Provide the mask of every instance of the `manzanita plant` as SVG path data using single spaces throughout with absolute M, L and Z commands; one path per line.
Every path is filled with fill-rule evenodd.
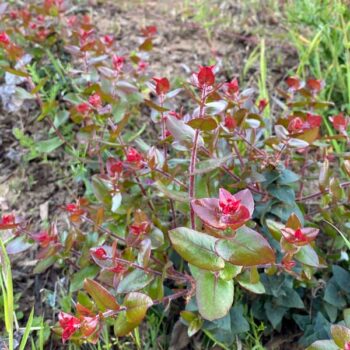
M 304 82 L 296 77 L 286 79 L 286 90 L 276 89 L 275 105 L 268 119 L 261 116 L 269 101 L 257 100 L 255 88 L 241 89 L 237 79 L 224 82 L 213 65 L 196 67 L 188 82 L 175 89 L 167 77 L 153 76 L 147 72 L 146 57 L 158 28 L 151 26 L 141 29 L 138 53 L 124 54 L 111 35 L 99 36 L 88 15 L 66 17 L 67 1 L 44 1 L 44 8 L 33 5 L 13 10 L 5 6 L 1 7 L 2 26 L 0 34 L 1 53 L 7 60 L 5 75 L 23 78 L 22 94 L 37 101 L 40 112 L 37 120 L 47 120 L 54 136 L 46 146 L 48 153 L 64 144 L 70 154 L 81 156 L 91 175 L 86 182 L 86 196 L 66 205 L 67 224 L 64 229 L 53 222 L 48 229 L 36 232 L 28 222 L 9 213 L 2 213 L 0 229 L 5 232 L 8 254 L 18 253 L 36 243 L 39 247 L 35 272 L 39 274 L 54 264 L 70 266 L 71 277 L 70 292 L 78 292 L 74 312 L 59 312 L 57 326 L 53 329 L 65 341 L 97 343 L 105 322 L 112 320 L 116 337 L 125 336 L 139 326 L 152 305 L 166 306 L 176 299 L 184 299 L 186 305 L 181 317 L 191 336 L 202 328 L 215 329 L 219 320 L 231 318 L 232 312 L 242 312 L 240 305 L 256 293 L 262 295 L 252 307 L 253 316 L 258 320 L 269 321 L 274 329 L 279 329 L 289 308 L 304 310 L 305 306 L 294 286 L 307 290 L 318 284 L 317 272 L 327 267 L 327 251 L 334 252 L 335 236 L 332 245 L 322 242 L 318 248 L 318 236 L 327 237 L 331 225 L 345 225 L 340 215 L 349 215 L 347 204 L 349 182 L 341 182 L 350 172 L 350 162 L 331 152 L 335 142 L 348 143 L 348 117 L 339 112 L 329 118 L 337 133 L 333 137 L 324 132 L 322 121 L 329 116 L 324 110 L 332 106 L 331 102 L 319 101 L 318 94 L 324 83 L 312 78 Z M 15 65 L 29 52 L 35 52 L 34 62 L 43 62 L 49 56 L 44 48 L 48 43 L 52 49 L 62 50 L 70 61 L 63 90 L 51 96 L 46 93 L 47 84 L 53 84 L 46 77 L 34 74 L 34 64 Z M 337 348 L 347 349 L 350 343 L 339 339 L 337 327 L 331 331 Z M 325 299 L 326 310 L 337 318 L 339 309 L 327 295 Z M 71 123 L 79 127 L 62 130 L 64 123 Z M 345 249 L 340 239 L 337 252 Z M 63 62 L 51 60 L 51 64 L 60 66 Z M 142 136 L 145 128 L 149 129 L 147 138 Z M 328 214 L 335 209 L 335 220 Z

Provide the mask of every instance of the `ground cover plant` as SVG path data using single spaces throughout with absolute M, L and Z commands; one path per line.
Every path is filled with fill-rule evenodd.
M 156 25 L 139 26 L 138 43 L 133 50 L 124 49 L 114 35 L 99 32 L 87 12 L 67 1 L 47 0 L 27 5 L 0 4 L 0 58 L 2 83 L 0 93 L 3 109 L 14 113 L 29 105 L 39 127 L 47 127 L 45 137 L 39 140 L 16 129 L 12 131 L 26 150 L 24 162 L 49 158 L 54 151 L 68 155 L 70 172 L 82 187 L 59 210 L 63 215 L 37 222 L 8 210 L 2 210 L 0 222 L 2 273 L 0 277 L 4 326 L 2 342 L 5 348 L 122 348 L 211 348 L 215 346 L 225 349 L 350 349 L 348 248 L 349 189 L 350 159 L 347 153 L 349 117 L 345 106 L 325 99 L 326 82 L 320 77 L 290 75 L 267 96 L 264 54 L 260 56 L 261 76 L 255 87 L 245 86 L 235 77 L 225 78 L 218 62 L 191 67 L 187 77 L 164 76 L 152 70 L 152 50 L 159 34 Z M 58 275 L 54 291 L 45 298 L 51 312 L 34 318 L 35 310 L 17 321 L 10 259 L 19 256 L 34 255 L 34 271 L 39 277 L 49 270 Z M 165 336 L 167 323 L 186 328 L 185 343 L 175 345 Z M 266 51 L 262 40 L 259 53 Z

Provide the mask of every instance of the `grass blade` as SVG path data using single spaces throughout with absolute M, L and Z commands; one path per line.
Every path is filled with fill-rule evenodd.
M 30 315 L 28 319 L 24 333 L 20 344 L 19 350 L 24 350 L 30 333 L 34 315 L 34 308 L 32 308 Z

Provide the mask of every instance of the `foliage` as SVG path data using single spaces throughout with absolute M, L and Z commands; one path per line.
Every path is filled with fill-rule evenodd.
M 12 83 L 13 93 L 2 102 L 10 108 L 21 107 L 26 100 L 34 100 L 39 110 L 36 123 L 49 122 L 49 139 L 34 142 L 15 129 L 14 134 L 30 149 L 28 161 L 42 153 L 49 154 L 61 147 L 76 160 L 75 166 L 84 168 L 85 195 L 62 208 L 67 217 L 66 223 L 52 222 L 48 228 L 36 232 L 29 221 L 9 213 L 2 213 L 0 229 L 4 234 L 7 254 L 19 254 L 34 245 L 38 247 L 36 273 L 42 273 L 55 265 L 68 275 L 69 299 L 58 313 L 53 331 L 65 342 L 97 344 L 112 327 L 116 339 L 132 333 L 138 338 L 138 328 L 151 309 L 158 308 L 164 313 L 178 299 L 185 299 L 180 315 L 191 337 L 201 330 L 210 338 L 223 346 L 230 346 L 251 330 L 254 336 L 250 344 L 259 349 L 262 339 L 287 326 L 304 332 L 298 343 L 313 349 L 322 349 L 319 340 L 329 337 L 330 324 L 338 321 L 349 300 L 350 293 L 347 250 L 349 182 L 344 181 L 350 173 L 350 161 L 334 151 L 335 145 L 348 146 L 349 116 L 339 113 L 327 119 L 330 103 L 319 97 L 326 87 L 323 80 L 290 77 L 277 89 L 273 107 L 253 88 L 242 88 L 236 79 L 226 82 L 221 79 L 215 65 L 198 67 L 181 87 L 174 86 L 167 77 L 155 77 L 148 72 L 146 61 L 158 31 L 155 26 L 141 28 L 139 48 L 126 55 L 111 35 L 100 36 L 87 14 L 67 16 L 67 2 L 46 0 L 43 6 L 32 5 L 12 9 L 5 4 L 0 7 L 1 24 L 0 47 L 6 88 Z M 348 329 L 340 324 L 330 328 L 333 339 L 325 344 L 346 349 Z M 260 94 L 267 98 L 265 48 L 262 41 Z M 6 325 L 11 349 L 13 331 L 12 312 L 4 311 L 9 320 Z M 7 285 L 1 284 L 4 297 L 10 298 L 11 279 L 6 271 Z M 332 129 L 331 136 L 323 126 L 326 121 Z M 72 294 L 75 300 L 73 310 L 70 299 Z

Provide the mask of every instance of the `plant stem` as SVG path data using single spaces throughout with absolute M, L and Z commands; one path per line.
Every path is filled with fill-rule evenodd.
M 319 192 L 302 197 L 297 199 L 298 202 L 300 202 L 311 199 L 316 198 L 324 194 L 326 194 L 330 192 L 330 189 L 328 188 L 323 191 L 319 191 Z M 349 182 L 345 182 L 340 184 L 340 187 L 345 188 L 350 186 L 350 180 Z
M 195 193 L 195 174 L 194 174 L 197 155 L 197 146 L 199 135 L 199 130 L 197 129 L 194 137 L 191 156 L 190 168 L 189 170 L 190 174 L 189 195 L 190 200 L 194 199 Z M 193 209 L 190 205 L 190 210 L 191 228 L 195 230 L 195 214 Z
M 195 196 L 195 173 L 194 175 L 196 165 L 198 142 L 200 131 L 199 129 L 196 129 L 193 141 L 191 156 L 190 166 L 189 171 L 190 175 L 189 188 L 189 196 L 190 202 Z M 199 118 L 203 118 L 204 107 L 206 98 L 206 89 L 204 86 L 201 92 L 201 98 L 199 114 Z M 191 228 L 195 230 L 195 214 L 193 209 L 191 205 L 190 206 L 190 214 Z

